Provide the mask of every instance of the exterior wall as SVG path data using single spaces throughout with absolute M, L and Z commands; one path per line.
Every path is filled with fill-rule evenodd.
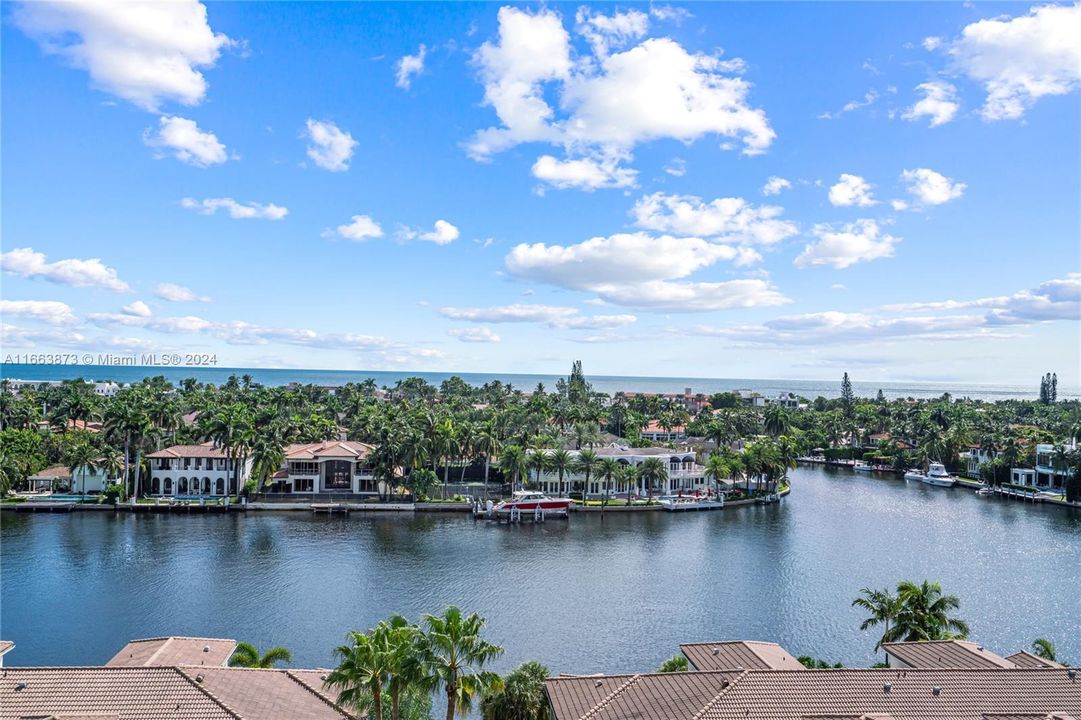
M 703 467 L 696 464 L 693 453 L 673 453 L 670 455 L 630 456 L 622 456 L 615 458 L 628 465 L 636 467 L 650 457 L 656 457 L 665 462 L 668 468 L 668 477 L 662 486 L 654 489 L 654 495 L 703 492 L 712 487 L 712 482 L 705 476 Z M 543 472 L 539 476 L 532 472 L 531 481 L 542 492 L 553 495 L 561 491 L 557 473 Z M 613 480 L 608 488 L 608 493 L 619 494 L 628 492 L 642 496 L 649 495 L 644 483 L 636 479 L 628 481 Z M 585 479 L 584 474 L 572 472 L 564 473 L 562 488 L 563 492 L 579 491 Z M 604 495 L 606 480 L 591 475 L 585 496 L 597 498 Z M 677 459 L 677 463 L 672 463 L 673 458 Z
M 251 459 L 244 462 L 238 474 L 239 488 L 229 486 L 233 478 L 232 462 L 222 458 L 175 458 L 167 460 L 151 459 L 150 476 L 143 481 L 147 493 L 153 496 L 192 496 L 196 495 L 215 496 L 235 495 L 248 479 L 251 468 Z
M 307 461 L 287 461 L 282 469 L 288 472 L 287 477 L 276 479 L 269 492 L 300 495 L 311 495 L 331 493 L 378 494 L 378 485 L 372 468 L 368 466 L 364 460 L 358 461 L 352 458 L 323 458 L 319 460 Z M 328 488 L 327 463 L 333 461 L 349 462 L 350 488 Z
M 1060 489 L 1064 487 L 1066 478 L 1071 475 L 1071 470 L 1067 468 L 1056 468 L 1053 464 L 1055 446 L 1051 444 L 1038 444 L 1036 448 L 1036 485 Z M 1071 450 L 1076 449 L 1076 443 L 1070 443 L 1066 447 Z
M 1036 486 L 1036 474 L 1034 470 L 1026 468 L 1011 468 L 1011 483 L 1019 485 Z

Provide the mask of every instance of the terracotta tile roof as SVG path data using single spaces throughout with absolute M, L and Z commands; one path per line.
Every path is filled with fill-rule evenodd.
M 22 720 L 29 718 L 116 720 L 244 720 L 288 718 L 292 720 L 347 720 L 353 716 L 336 706 L 329 694 L 317 690 L 293 673 L 317 673 L 321 671 L 254 670 L 218 667 L 43 667 L 39 668 L 6 668 L 0 675 L 0 720 Z
M 37 667 L 33 668 L 6 668 L 0 675 L 0 720 L 19 720 L 23 718 L 51 717 L 66 718 L 108 715 L 124 720 L 236 720 L 239 716 L 231 712 L 175 668 Z
M 28 480 L 34 480 L 71 479 L 71 468 L 61 465 L 56 465 L 44 469 L 33 475 L 29 476 Z
M 1019 667 L 1032 668 L 1060 668 L 1064 666 L 1054 661 L 1047 660 L 1029 652 L 1025 651 L 1020 651 L 1004 658 Z
M 656 673 L 629 675 L 561 677 L 548 679 L 545 684 L 546 692 L 556 720 L 614 720 L 622 718 L 633 718 L 643 720 L 662 720 L 694 717 L 725 687 L 740 675 L 735 672 L 693 672 L 689 673 Z
M 195 445 L 176 445 L 145 455 L 149 459 L 201 458 L 215 458 L 226 459 L 227 455 L 222 448 L 216 446 L 211 442 Z
M 983 720 L 987 714 L 1020 715 L 1081 714 L 1081 679 L 1069 677 L 1064 669 L 837 669 L 833 670 L 773 671 L 748 671 L 716 698 L 696 720 L 799 720 L 816 717 L 838 717 L 884 714 L 896 720 Z
M 285 460 L 312 460 L 322 458 L 365 458 L 374 448 L 370 445 L 360 442 L 344 440 L 326 440 L 318 443 L 290 444 L 284 450 Z
M 237 641 L 229 639 L 179 637 L 162 637 L 129 641 L 105 666 L 110 667 L 172 666 L 179 665 L 206 666 L 225 666 L 236 647 Z
M 310 686 L 294 677 L 287 670 L 269 669 L 181 667 L 180 671 L 241 718 L 288 718 L 292 720 L 320 720 L 327 718 L 342 720 L 350 716 L 334 704 L 329 691 L 317 692 Z
M 709 670 L 763 669 L 803 669 L 802 664 L 781 646 L 775 643 L 755 641 L 726 641 L 724 642 L 694 643 L 683 644 L 679 647 L 695 669 L 702 671 Z
M 0 640 L 0 656 L 5 654 L 12 649 L 15 645 L 13 641 L 8 641 Z
M 974 642 L 955 640 L 935 641 L 885 643 L 882 647 L 890 656 L 911 667 L 920 668 L 1010 668 L 1017 667 L 1014 663 Z

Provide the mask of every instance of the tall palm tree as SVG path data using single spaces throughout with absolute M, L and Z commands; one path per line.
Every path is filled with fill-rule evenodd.
M 708 458 L 705 468 L 705 476 L 713 481 L 714 487 L 714 494 L 719 496 L 719 486 L 722 481 L 726 480 L 730 477 L 731 471 L 728 460 L 722 453 L 714 453 Z
M 618 477 L 623 466 L 619 461 L 611 457 L 606 457 L 601 459 L 597 469 L 597 474 L 602 480 L 604 484 L 604 491 L 602 501 L 602 514 L 609 501 L 610 495 L 611 484 L 614 478 Z
M 860 589 L 861 596 L 852 601 L 852 606 L 863 608 L 869 612 L 870 616 L 861 623 L 860 629 L 865 630 L 878 625 L 882 625 L 885 631 L 876 643 L 875 650 L 879 650 L 891 631 L 891 624 L 897 616 L 901 608 L 901 600 L 887 589 L 881 590 L 874 590 L 867 588 Z M 886 660 L 888 666 L 889 657 L 887 653 Z
M 279 646 L 271 648 L 265 653 L 261 655 L 253 644 L 239 641 L 227 664 L 231 667 L 260 668 L 271 668 L 280 662 L 292 663 L 292 657 L 290 652 L 287 648 Z
M 241 491 L 239 476 L 240 465 L 247 452 L 247 447 L 254 434 L 254 419 L 247 407 L 239 403 L 232 403 L 218 409 L 205 420 L 203 436 L 212 440 L 215 446 L 222 449 L 232 466 L 233 481 L 238 497 Z
M 72 473 L 73 481 L 76 472 L 78 471 L 82 481 L 79 493 L 85 495 L 85 485 L 86 473 L 88 469 L 95 469 L 98 463 L 99 452 L 87 442 L 80 442 L 69 447 L 66 453 L 66 462 Z M 74 491 L 74 481 L 71 489 Z
M 382 720 L 382 693 L 387 674 L 387 655 L 379 645 L 378 640 L 365 633 L 354 631 L 347 634 L 348 643 L 335 648 L 335 653 L 340 659 L 339 665 L 327 676 L 326 683 L 329 687 L 338 690 L 337 702 L 341 705 L 363 711 L 371 699 L 371 715 L 374 720 Z
M 387 678 L 386 689 L 390 697 L 392 720 L 400 720 L 401 712 L 401 700 L 404 694 L 413 688 L 431 689 L 421 658 L 423 636 L 419 628 L 411 624 L 402 616 L 397 614 L 378 624 L 372 632 L 376 639 L 377 645 L 384 654 L 384 666 Z
M 548 471 L 556 474 L 558 478 L 558 490 L 557 495 L 563 498 L 563 482 L 565 474 L 573 468 L 574 460 L 568 451 L 562 448 L 558 448 L 545 456 Z
M 584 477 L 582 493 L 582 499 L 584 503 L 588 492 L 590 479 L 592 474 L 596 472 L 599 467 L 600 459 L 596 452 L 591 449 L 581 450 L 574 463 L 575 472 L 581 473 Z
M 446 720 L 453 720 L 457 716 L 464 717 L 468 712 L 475 697 L 500 686 L 500 676 L 483 669 L 488 662 L 503 653 L 503 648 L 488 642 L 480 636 L 485 620 L 476 613 L 464 617 L 458 607 L 450 606 L 440 616 L 430 615 L 425 616 L 426 631 L 424 644 L 423 661 L 428 675 L 444 690 L 447 701 Z
M 668 477 L 668 469 L 666 463 L 657 457 L 649 457 L 637 467 L 637 476 L 646 484 L 648 501 L 652 502 L 653 491 L 655 484 L 665 482 Z
M 763 426 L 766 432 L 773 437 L 777 437 L 786 434 L 789 430 L 791 426 L 791 420 L 785 408 L 781 405 L 775 403 L 767 406 L 764 413 L 763 420 Z
M 499 458 L 499 466 L 505 478 L 510 478 L 511 481 L 512 491 L 518 487 L 519 478 L 528 472 L 528 459 L 524 451 L 520 446 L 514 445 L 505 446 Z
M 489 476 L 491 457 L 499 452 L 501 444 L 498 434 L 495 429 L 494 422 L 490 420 L 481 425 L 474 439 L 474 446 L 476 451 L 483 454 L 485 462 L 484 478 L 485 496 L 487 499 L 488 492 Z
M 967 636 L 969 628 L 966 622 L 949 614 L 960 607 L 960 601 L 956 596 L 944 595 L 939 583 L 924 580 L 920 585 L 907 581 L 899 583 L 897 593 L 901 605 L 893 626 L 888 634 L 883 638 L 887 641 L 914 641 L 962 638 Z
M 546 452 L 542 449 L 537 449 L 528 454 L 528 463 L 529 467 L 535 474 L 539 489 L 543 474 L 547 469 L 548 465 Z

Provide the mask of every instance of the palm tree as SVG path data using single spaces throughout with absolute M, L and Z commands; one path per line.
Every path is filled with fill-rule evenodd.
M 327 675 L 326 686 L 339 690 L 337 701 L 340 705 L 354 708 L 359 711 L 365 709 L 370 697 L 371 707 L 371 714 L 374 720 L 382 720 L 382 695 L 383 685 L 387 675 L 387 654 L 382 651 L 375 639 L 364 633 L 353 631 L 346 636 L 350 643 L 335 648 L 335 654 L 341 659 L 338 667 Z
M 582 492 L 582 501 L 584 502 L 588 493 L 590 479 L 592 474 L 597 471 L 600 461 L 599 456 L 591 449 L 581 450 L 574 463 L 574 467 L 577 472 L 584 475 L 584 480 Z
M 499 466 L 505 478 L 511 478 L 512 491 L 518 487 L 519 478 L 528 472 L 528 458 L 522 448 L 516 445 L 508 445 L 503 450 L 499 458 Z
M 546 455 L 547 468 L 549 472 L 554 472 L 558 478 L 558 490 L 557 495 L 563 498 L 563 481 L 565 474 L 573 468 L 574 464 L 573 457 L 564 448 L 559 448 Z
M 662 663 L 658 668 L 657 672 L 660 673 L 686 672 L 690 669 L 687 657 L 683 655 L 675 655 Z
M 422 634 L 418 627 L 409 623 L 403 616 L 397 614 L 378 624 L 373 632 L 377 639 L 377 644 L 385 655 L 384 665 L 387 677 L 387 691 L 390 696 L 392 720 L 399 720 L 401 715 L 401 700 L 404 694 L 414 688 L 428 689 L 428 680 L 421 659 L 421 646 Z
M 721 453 L 713 453 L 706 462 L 705 473 L 706 477 L 712 480 L 714 484 L 714 494 L 719 496 L 719 484 L 730 477 L 730 469 L 728 461 Z
M 884 631 L 875 646 L 875 651 L 879 650 L 891 632 L 891 624 L 897 616 L 901 608 L 900 598 L 890 593 L 888 589 L 882 590 L 874 590 L 867 588 L 860 589 L 861 596 L 852 602 L 852 606 L 862 608 L 870 612 L 870 616 L 861 623 L 860 629 L 865 630 L 878 625 L 883 625 Z M 887 653 L 886 660 L 888 666 L 889 657 Z
M 535 471 L 538 489 L 542 480 L 542 476 L 548 466 L 547 456 L 543 448 L 530 453 L 528 457 L 528 464 L 531 470 Z
M 78 470 L 82 481 L 80 495 L 85 495 L 85 477 L 88 469 L 95 469 L 98 461 L 99 452 L 87 442 L 79 442 L 68 449 L 66 453 L 66 462 L 72 473 L 74 479 L 75 474 Z M 74 482 L 72 488 L 74 491 Z
M 966 622 L 950 615 L 950 611 L 958 609 L 961 603 L 956 596 L 943 595 L 940 583 L 925 581 L 918 585 L 907 580 L 898 584 L 897 592 L 900 603 L 900 609 L 896 616 L 894 625 L 884 639 L 889 642 L 896 641 L 918 641 L 947 639 L 968 637 L 969 628 Z
M 1035 640 L 1032 645 L 1034 654 L 1039 657 L 1052 662 L 1057 661 L 1055 644 L 1052 641 L 1040 638 Z
M 424 642 L 423 661 L 429 677 L 444 690 L 447 701 L 446 720 L 453 720 L 457 716 L 465 717 L 471 706 L 473 698 L 499 687 L 501 683 L 498 675 L 483 669 L 488 662 L 503 653 L 503 648 L 486 641 L 479 636 L 485 621 L 476 612 L 464 617 L 457 606 L 450 606 L 440 616 L 430 615 L 425 616 L 426 631 Z
M 660 483 L 666 481 L 668 477 L 668 472 L 667 465 L 660 459 L 656 457 L 649 457 L 637 467 L 637 475 L 646 485 L 648 502 L 652 501 L 653 490 L 655 483 Z
M 609 501 L 611 485 L 614 478 L 618 477 L 621 472 L 623 466 L 617 459 L 610 457 L 606 457 L 601 459 L 597 469 L 597 474 L 602 480 L 604 484 L 604 491 L 602 501 L 602 514 Z
M 239 479 L 239 468 L 242 458 L 246 457 L 247 447 L 254 433 L 254 419 L 247 407 L 239 403 L 233 403 L 220 408 L 205 421 L 204 436 L 213 441 L 215 446 L 223 450 L 228 460 L 232 463 L 233 481 L 238 498 L 241 490 Z
M 548 668 L 535 661 L 528 661 L 517 667 L 504 678 L 501 689 L 497 692 L 486 695 L 481 704 L 481 715 L 484 720 L 549 720 L 549 707 L 545 697 L 544 683 L 549 675 Z
M 474 440 L 474 447 L 477 452 L 483 454 L 485 462 L 484 478 L 485 496 L 487 498 L 488 490 L 490 463 L 492 456 L 498 453 L 501 445 L 498 435 L 495 430 L 493 421 L 489 421 L 482 424 L 478 431 Z
M 290 652 L 287 648 L 278 646 L 270 649 L 265 653 L 261 655 L 252 644 L 245 642 L 239 642 L 228 661 L 229 667 L 262 668 L 272 668 L 279 662 L 292 662 L 292 657 Z
M 773 437 L 777 437 L 786 434 L 789 430 L 791 426 L 791 421 L 785 408 L 781 405 L 775 403 L 766 407 L 764 414 L 764 422 L 763 426 L 766 432 Z

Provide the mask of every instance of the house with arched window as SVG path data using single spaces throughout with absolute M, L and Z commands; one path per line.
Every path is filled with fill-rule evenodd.
M 370 462 L 373 446 L 361 442 L 339 439 L 312 443 L 292 444 L 285 447 L 283 466 L 274 476 L 272 483 L 266 492 L 274 494 L 299 495 L 378 495 L 378 482 Z
M 144 481 L 144 491 L 151 496 L 174 497 L 218 497 L 237 494 L 249 477 L 251 466 L 250 459 L 241 462 L 234 473 L 234 461 L 229 458 L 223 449 L 209 442 L 197 445 L 175 445 L 146 455 L 150 468 L 149 478 Z

